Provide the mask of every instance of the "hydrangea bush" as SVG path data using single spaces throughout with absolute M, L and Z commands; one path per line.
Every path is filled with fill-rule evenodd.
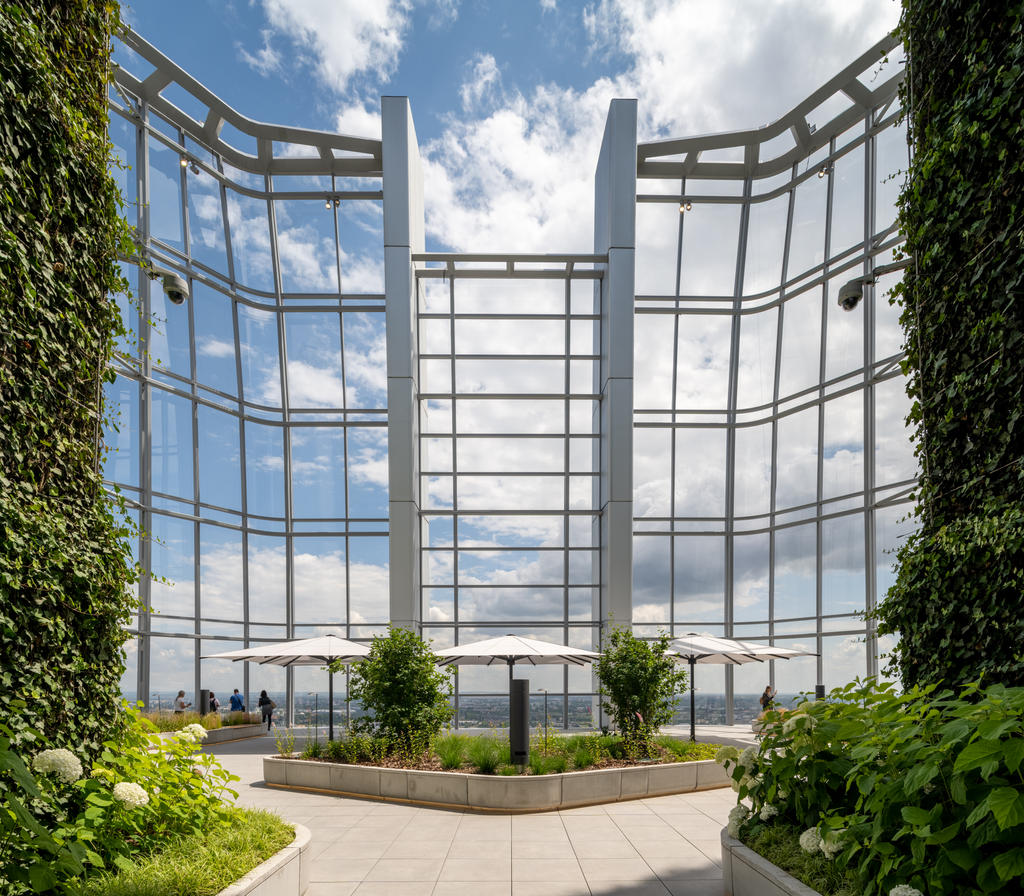
M 11 731 L 0 725 L 0 894 L 74 892 L 76 881 L 96 870 L 122 866 L 131 858 L 146 854 L 169 839 L 202 832 L 215 837 L 217 828 L 228 822 L 231 801 L 237 794 L 228 787 L 234 778 L 212 756 L 200 754 L 198 743 L 207 735 L 202 726 L 189 726 L 171 738 L 161 738 L 151 723 L 141 718 L 136 710 L 125 707 L 127 725 L 115 740 L 107 742 L 89 769 L 71 749 L 47 749 L 30 756 L 24 742 L 12 749 Z
M 958 694 L 929 687 L 897 693 L 893 685 L 858 681 L 833 691 L 828 700 L 806 701 L 790 714 L 768 713 L 759 747 L 742 751 L 724 747 L 716 758 L 729 770 L 744 811 L 730 817 L 730 829 L 742 838 L 772 824 L 785 823 L 804 829 L 799 845 L 808 853 L 820 853 L 849 871 L 864 896 L 921 893 L 931 895 L 1024 892 L 1024 688 L 969 686 Z

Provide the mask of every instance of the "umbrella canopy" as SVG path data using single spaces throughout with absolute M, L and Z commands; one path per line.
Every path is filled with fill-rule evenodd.
M 369 653 L 369 646 L 329 634 L 312 638 L 266 644 L 261 646 L 209 655 L 203 659 L 213 658 L 230 659 L 234 661 L 246 661 L 287 667 L 295 665 L 327 665 L 335 661 L 349 664 L 365 658 Z M 333 716 L 334 712 L 333 689 L 333 671 L 329 675 L 329 739 L 333 739 Z
M 683 637 L 670 642 L 668 654 L 675 658 L 677 662 L 688 662 L 690 667 L 690 693 L 691 741 L 695 741 L 695 703 L 694 680 L 695 664 L 743 664 L 751 662 L 762 662 L 770 657 L 757 654 L 753 646 L 738 641 L 707 635 L 689 633 Z
M 756 658 L 769 660 L 778 659 L 787 660 L 795 657 L 810 656 L 818 656 L 816 652 L 793 648 L 789 648 L 772 645 L 763 645 L 752 642 L 741 641 L 737 642 L 747 648 Z

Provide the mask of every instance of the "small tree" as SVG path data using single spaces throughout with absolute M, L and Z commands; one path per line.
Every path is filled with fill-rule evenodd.
M 450 671 L 437 669 L 435 656 L 428 645 L 409 629 L 390 627 L 387 637 L 374 637 L 368 657 L 353 666 L 350 684 L 350 696 L 361 703 L 373 715 L 357 720 L 354 728 L 388 740 L 391 751 L 417 754 L 425 750 L 453 714 L 449 701 L 452 691 Z
M 664 632 L 658 639 L 649 642 L 636 637 L 627 628 L 612 629 L 609 641 L 595 667 L 606 698 L 601 705 L 611 717 L 625 741 L 627 753 L 633 756 L 650 756 L 653 736 L 660 726 L 670 721 L 675 707 L 677 692 L 685 687 L 687 676 L 666 653 L 670 638 Z

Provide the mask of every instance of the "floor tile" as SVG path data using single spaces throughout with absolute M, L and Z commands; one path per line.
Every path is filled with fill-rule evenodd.
M 636 858 L 640 855 L 636 849 L 626 838 L 615 840 L 592 840 L 588 839 L 574 840 L 572 845 L 577 858 L 582 859 L 592 858 L 597 859 L 606 858 L 611 859 Z
M 591 890 L 585 881 L 581 878 L 577 881 L 550 881 L 541 883 L 530 881 L 512 881 L 512 896 L 591 896 Z
M 512 882 L 583 882 L 584 878 L 579 863 L 576 859 L 512 859 Z
M 354 896 L 431 896 L 435 885 L 433 880 L 427 881 L 365 881 L 359 884 L 354 892 Z
M 321 856 L 311 867 L 310 882 L 343 882 L 347 881 L 362 882 L 378 860 L 374 859 L 333 857 Z
M 566 837 L 562 840 L 545 841 L 541 840 L 530 840 L 512 841 L 512 859 L 545 858 L 575 859 L 578 855 L 569 841 Z
M 673 896 L 722 896 L 723 885 L 721 880 L 668 880 L 662 882 Z
M 663 883 L 655 879 L 646 880 L 600 881 L 588 879 L 588 882 L 592 896 L 668 896 L 669 891 Z M 715 896 L 721 896 L 720 892 Z
M 436 881 L 444 862 L 443 858 L 417 859 L 395 859 L 381 858 L 367 874 L 365 879 L 369 881 L 386 881 L 390 882 L 413 881 Z
M 312 882 L 305 892 L 305 896 L 350 896 L 359 884 L 355 882 Z
M 453 881 L 439 880 L 435 886 L 432 896 L 510 896 L 512 883 L 503 881 Z M 534 892 L 533 896 L 540 896 Z
M 451 844 L 447 856 L 448 858 L 487 859 L 497 860 L 502 859 L 507 860 L 511 859 L 511 841 L 507 839 L 501 840 L 464 840 L 456 838 Z
M 444 862 L 439 877 L 439 881 L 506 881 L 511 882 L 511 860 L 481 859 L 467 859 L 449 858 Z

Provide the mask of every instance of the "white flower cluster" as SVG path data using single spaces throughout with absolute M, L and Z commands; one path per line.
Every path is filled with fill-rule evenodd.
M 776 806 L 766 803 L 762 807 L 759 813 L 759 817 L 762 821 L 766 821 L 778 815 L 778 810 Z
M 41 751 L 33 760 L 33 766 L 39 773 L 56 773 L 65 783 L 71 783 L 81 778 L 83 774 L 83 768 L 79 759 L 69 750 L 62 748 Z
M 804 831 L 799 838 L 799 843 L 802 849 L 808 853 L 814 853 L 820 851 L 822 840 L 821 836 L 817 828 L 811 828 Z
M 744 773 L 738 781 L 734 779 L 731 782 L 731 786 L 734 791 L 738 793 L 742 787 L 750 788 L 758 781 L 758 777 Z
M 922 892 L 914 887 L 906 884 L 899 884 L 891 889 L 888 896 L 923 896 Z
M 749 770 L 753 767 L 758 755 L 758 748 L 751 746 L 746 748 L 740 753 L 737 761 L 739 765 Z
M 737 838 L 739 835 L 739 827 L 746 821 L 750 814 L 750 810 L 745 806 L 741 804 L 733 808 L 730 812 L 728 818 L 727 831 L 730 837 Z
M 140 807 L 146 805 L 149 801 L 149 795 L 140 785 L 129 782 L 119 782 L 113 786 L 113 797 L 130 808 Z
M 820 848 L 825 857 L 830 860 L 834 859 L 836 855 L 843 851 L 845 845 L 841 836 L 842 830 L 831 832 L 822 839 Z
M 206 729 L 200 723 L 192 723 L 183 727 L 179 732 L 179 738 L 183 740 L 190 741 L 194 743 L 199 743 L 206 739 L 207 735 Z
M 715 756 L 715 761 L 720 764 L 724 764 L 728 761 L 736 760 L 739 755 L 739 751 L 737 747 L 730 745 L 725 745 L 719 749 Z

